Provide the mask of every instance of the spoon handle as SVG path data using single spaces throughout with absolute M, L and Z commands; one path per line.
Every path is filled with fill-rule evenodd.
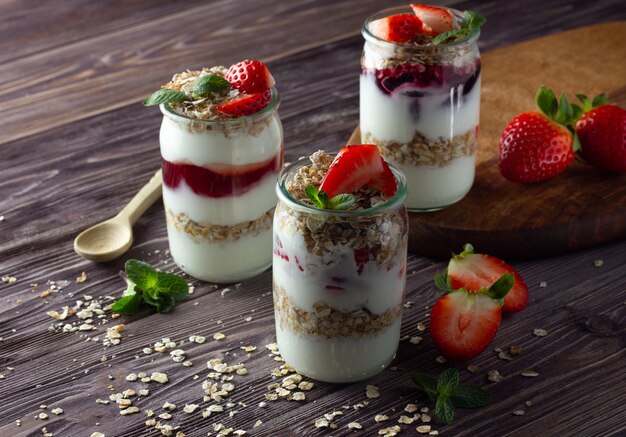
M 119 213 L 116 218 L 125 219 L 132 225 L 161 195 L 162 191 L 162 171 L 160 168 L 152 177 Z

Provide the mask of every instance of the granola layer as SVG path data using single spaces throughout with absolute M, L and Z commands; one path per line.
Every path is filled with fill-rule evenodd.
M 274 284 L 273 288 L 275 313 L 280 327 L 302 335 L 313 335 L 322 336 L 327 338 L 340 337 L 358 338 L 373 335 L 390 326 L 401 316 L 403 307 L 401 303 L 379 315 L 374 314 L 365 308 L 361 308 L 353 311 L 341 311 L 334 308 L 324 301 L 318 301 L 313 304 L 314 311 L 310 312 L 296 306 L 284 289 Z
M 206 240 L 208 242 L 228 240 L 234 241 L 245 236 L 254 236 L 271 229 L 274 211 L 274 207 L 255 220 L 239 223 L 235 225 L 203 225 L 191 219 L 184 213 L 174 214 L 169 208 L 165 208 L 167 223 L 171 225 L 180 232 L 184 232 L 193 238 Z
M 366 143 L 377 144 L 380 150 L 382 156 L 391 161 L 404 165 L 409 165 L 416 166 L 427 165 L 439 167 L 444 167 L 450 164 L 453 159 L 466 156 L 472 156 L 475 154 L 477 145 L 477 138 L 475 129 L 471 129 L 464 134 L 455 136 L 449 139 L 439 138 L 435 141 L 430 140 L 417 131 L 411 141 L 407 143 L 401 143 L 393 141 L 381 141 L 377 139 L 369 132 L 362 132 L 362 141 Z

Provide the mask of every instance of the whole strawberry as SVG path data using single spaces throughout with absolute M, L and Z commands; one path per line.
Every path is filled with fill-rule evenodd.
M 581 147 L 580 154 L 587 163 L 597 168 L 611 172 L 626 173 L 626 110 L 618 106 L 606 104 L 606 96 L 597 96 L 591 103 L 585 95 L 577 95 L 583 106 L 584 114 L 575 122 L 575 130 L 580 142 Z
M 558 102 L 552 90 L 542 85 L 537 92 L 536 103 L 541 112 L 525 112 L 512 119 L 505 128 L 501 136 L 499 144 L 499 166 L 501 174 L 510 181 L 522 183 L 529 183 L 542 181 L 553 178 L 564 172 L 574 159 L 575 155 L 573 148 L 573 134 L 566 128 L 574 121 L 574 110 L 563 94 Z

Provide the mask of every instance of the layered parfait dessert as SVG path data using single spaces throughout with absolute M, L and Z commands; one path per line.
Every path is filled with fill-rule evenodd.
M 277 343 L 284 359 L 300 373 L 319 380 L 331 382 L 349 382 L 367 378 L 383 370 L 395 356 L 399 339 L 405 286 L 408 224 L 406 209 L 403 203 L 406 196 L 406 184 L 403 174 L 386 164 L 375 145 L 345 146 L 336 157 L 320 151 L 287 167 L 281 175 L 277 189 L 279 200 L 274 219 L 274 233 L 273 288 Z
M 432 210 L 442 208 L 458 201 L 468 193 L 474 180 L 480 100 L 480 57 L 476 43 L 483 18 L 469 10 L 463 14 L 455 10 L 412 3 L 410 8 L 394 8 L 382 11 L 366 20 L 362 31 L 365 41 L 361 62 L 360 89 L 360 125 L 362 142 L 377 144 L 383 156 L 395 165 L 406 175 L 409 187 L 407 206 L 410 210 Z
M 258 274 L 271 264 L 272 218 L 276 200 L 274 189 L 282 164 L 282 128 L 277 112 L 279 100 L 271 74 L 263 62 L 246 60 L 228 68 L 220 66 L 175 74 L 170 82 L 146 100 L 145 104 L 159 104 L 164 116 L 160 132 L 163 178 L 163 193 L 170 250 L 174 261 L 188 274 L 202 280 L 225 283 L 238 281 Z

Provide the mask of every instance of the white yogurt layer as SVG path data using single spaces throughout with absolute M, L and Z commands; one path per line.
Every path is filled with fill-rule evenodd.
M 368 132 L 381 141 L 392 141 L 400 143 L 410 143 L 417 130 L 430 140 L 435 141 L 440 138 L 449 139 L 455 136 L 464 134 L 479 125 L 480 87 L 480 76 L 477 80 L 471 91 L 453 104 L 451 99 L 450 90 L 433 87 L 422 88 L 403 85 L 391 94 L 385 94 L 378 86 L 374 75 L 369 73 L 360 75 L 360 127 L 362 132 Z M 413 89 L 420 92 L 431 93 L 420 98 L 410 97 L 403 93 Z M 411 106 L 415 101 L 419 101 L 419 113 L 417 117 L 413 117 Z
M 396 167 L 405 174 L 408 186 L 408 193 L 406 201 L 406 205 L 409 210 L 424 210 L 441 208 L 455 203 L 463 198 L 469 191 L 473 183 L 475 170 L 475 155 L 455 158 L 446 166 L 440 167 L 425 165 L 416 166 L 394 163 Z
M 239 223 L 256 220 L 275 205 L 277 201 L 275 190 L 276 181 L 278 176 L 276 173 L 268 173 L 246 192 L 236 196 L 227 196 L 219 198 L 214 198 L 195 194 L 183 179 L 175 190 L 163 185 L 163 199 L 165 206 L 175 214 L 185 213 L 193 220 L 202 224 L 229 225 L 235 225 Z
M 161 156 L 168 161 L 176 163 L 185 163 L 203 166 L 215 163 L 242 165 L 266 161 L 275 156 L 281 148 L 282 140 L 282 128 L 278 117 L 271 117 L 268 124 L 256 135 L 251 135 L 247 132 L 232 130 L 226 135 L 218 130 L 208 130 L 200 132 L 194 132 L 186 128 L 181 120 L 173 120 L 167 114 L 163 119 L 160 132 Z
M 172 256 L 177 265 L 184 271 L 195 278 L 210 282 L 223 283 L 238 282 L 256 275 L 267 269 L 271 265 L 272 259 L 271 247 L 272 243 L 272 230 L 268 229 L 257 234 L 244 236 L 234 240 L 209 241 L 205 239 L 195 239 L 184 232 L 180 232 L 168 223 L 167 227 L 170 250 Z
M 385 265 L 381 266 L 372 261 L 365 262 L 362 272 L 358 273 L 359 267 L 355 262 L 353 249 L 343 246 L 336 246 L 331 253 L 321 257 L 308 253 L 302 235 L 289 229 L 275 230 L 279 227 L 275 224 L 273 275 L 276 286 L 282 288 L 297 307 L 309 312 L 314 312 L 313 303 L 323 301 L 335 309 L 348 312 L 363 308 L 378 316 L 402 303 L 405 284 L 405 254 L 398 255 L 394 264 L 388 272 Z M 289 262 L 275 252 L 278 250 L 289 257 Z M 276 238 L 280 239 L 283 248 L 278 247 Z
M 366 337 L 356 338 L 337 337 L 330 339 L 313 335 L 302 336 L 289 330 L 284 330 L 276 323 L 277 344 L 280 352 L 285 361 L 303 375 L 322 381 L 334 383 L 343 383 L 366 379 L 378 373 L 386 367 L 393 359 L 397 350 L 402 318 L 398 317 L 393 324 L 374 334 Z

